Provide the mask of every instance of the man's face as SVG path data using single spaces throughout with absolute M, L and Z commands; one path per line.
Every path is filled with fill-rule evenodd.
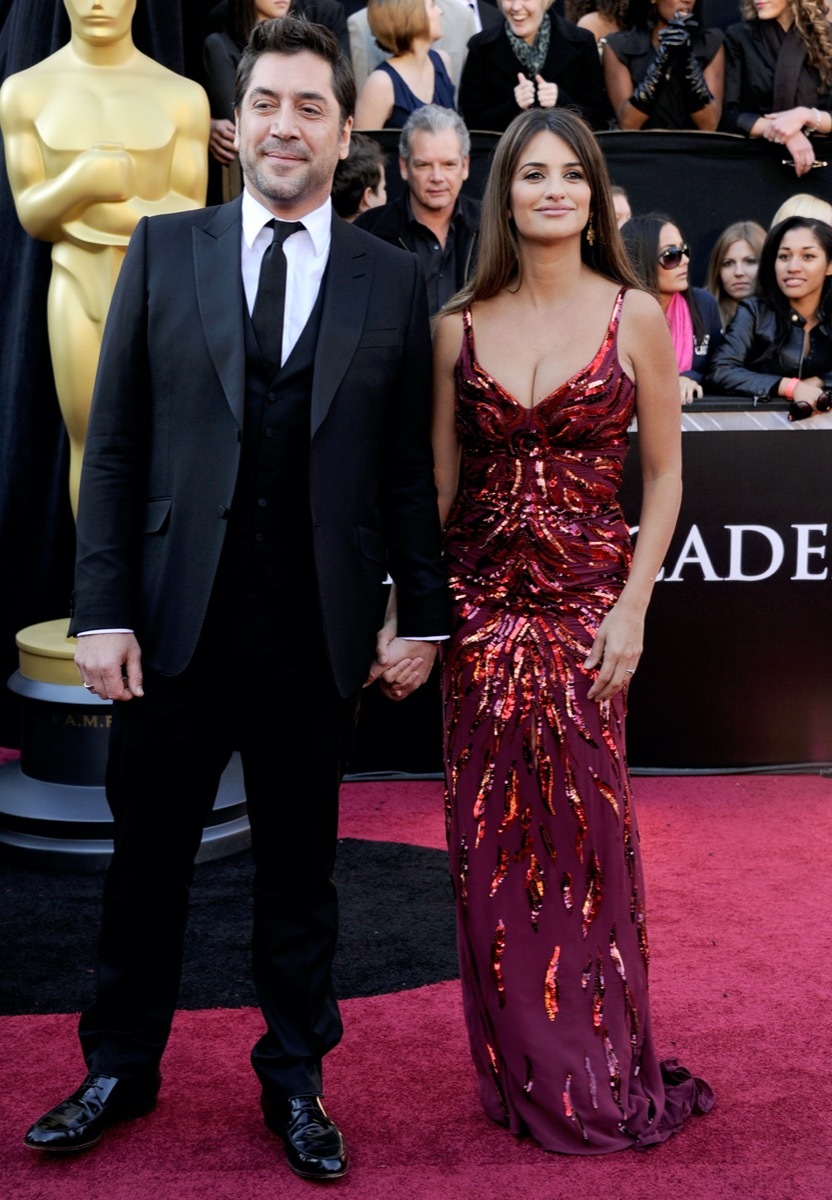
M 399 159 L 402 178 L 406 181 L 411 194 L 411 203 L 436 212 L 453 208 L 463 184 L 469 173 L 469 159 L 461 154 L 458 135 L 454 130 L 445 130 L 435 133 L 416 131 L 411 138 L 411 151 L 409 160 Z
M 330 63 L 306 50 L 295 54 L 264 53 L 256 60 L 243 101 L 236 113 L 235 142 L 248 190 L 276 215 L 294 220 L 317 208 L 329 196 L 336 163 L 347 156 L 352 118 L 343 123 L 334 89 Z

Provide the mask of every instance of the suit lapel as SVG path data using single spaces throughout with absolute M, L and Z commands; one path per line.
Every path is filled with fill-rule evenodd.
M 349 224 L 334 215 L 330 253 L 326 276 L 324 302 L 315 360 L 312 391 L 311 432 L 312 437 L 324 420 L 337 390 L 342 381 L 363 333 L 374 267 L 374 258 Z
M 228 403 L 238 423 L 242 426 L 245 389 L 245 356 L 240 242 L 241 238 L 241 198 L 216 209 L 205 227 L 195 227 L 192 232 L 194 263 L 198 308 L 210 357 L 221 383 Z

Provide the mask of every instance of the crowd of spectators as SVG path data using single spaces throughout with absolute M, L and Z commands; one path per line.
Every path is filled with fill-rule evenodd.
M 832 32 L 825 0 L 733 0 L 708 10 L 721 20 L 708 27 L 704 0 L 519 0 L 368 0 L 363 8 L 333 0 L 220 0 L 211 11 L 203 58 L 212 113 L 210 152 L 222 173 L 224 198 L 239 190 L 233 127 L 233 80 L 240 51 L 255 23 L 293 11 L 328 26 L 354 61 L 359 88 L 354 147 L 337 171 L 333 203 L 341 215 L 416 254 L 426 272 L 432 312 L 437 312 L 467 277 L 477 247 L 478 203 L 462 192 L 469 173 L 470 130 L 500 133 L 520 111 L 530 107 L 567 106 L 582 113 L 593 129 L 723 131 L 765 140 L 802 177 L 816 164 L 812 137 L 832 135 Z M 675 215 L 635 213 L 623 188 L 614 188 L 617 217 L 629 254 L 644 286 L 657 295 L 667 318 L 678 360 L 681 404 L 697 401 L 705 390 L 779 399 L 816 406 L 822 387 L 814 382 L 807 394 L 803 377 L 828 329 L 826 289 L 814 312 L 790 326 L 791 338 L 782 341 L 782 309 L 795 287 L 759 270 L 769 244 L 764 228 L 740 214 L 713 242 L 702 289 L 690 285 L 690 251 Z M 828 263 L 826 243 L 816 230 L 832 222 L 832 206 L 816 197 L 801 193 L 776 212 L 772 228 L 803 230 L 815 258 Z M 398 146 L 398 172 L 389 139 L 386 152 L 369 135 L 382 129 L 403 130 Z M 765 375 L 777 360 L 785 367 L 776 384 L 756 381 L 751 393 L 745 376 Z M 397 188 L 389 202 L 384 189 L 393 179 Z M 806 341 L 793 363 L 799 335 Z

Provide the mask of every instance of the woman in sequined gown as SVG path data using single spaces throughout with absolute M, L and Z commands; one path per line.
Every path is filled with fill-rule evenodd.
M 636 289 L 618 236 L 604 163 L 587 125 L 568 111 L 531 110 L 514 120 L 498 146 L 485 193 L 477 273 L 438 321 L 435 340 L 435 457 L 455 620 L 444 662 L 448 826 L 465 1015 L 484 1110 L 516 1134 L 530 1133 L 547 1150 L 589 1155 L 663 1141 L 693 1110 L 710 1108 L 711 1090 L 675 1064 L 659 1064 L 652 1042 L 647 989 L 648 948 L 642 870 L 624 746 L 625 688 L 639 661 L 645 610 L 675 524 L 680 497 L 680 428 L 675 358 L 657 300 Z M 636 552 L 616 498 L 633 414 L 638 418 L 643 497 Z

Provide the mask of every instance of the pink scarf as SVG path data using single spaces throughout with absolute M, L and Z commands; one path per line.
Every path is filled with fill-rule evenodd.
M 670 331 L 679 371 L 684 372 L 690 369 L 692 365 L 694 336 L 693 325 L 688 305 L 682 293 L 675 293 L 672 298 L 665 314 Z

